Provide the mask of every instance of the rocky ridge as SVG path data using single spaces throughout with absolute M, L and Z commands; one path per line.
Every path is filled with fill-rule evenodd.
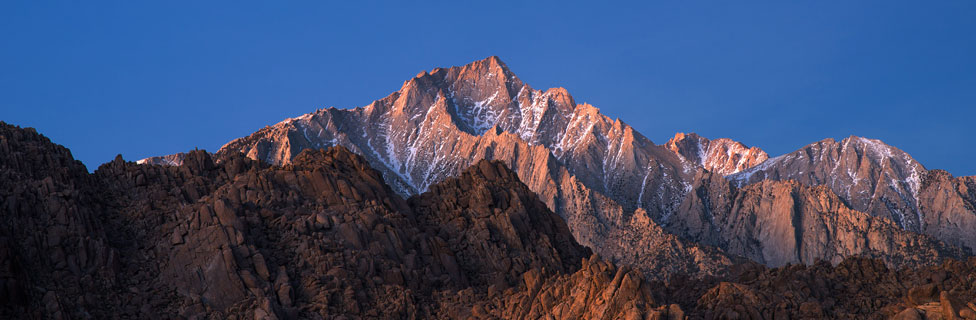
M 749 147 L 739 142 L 726 138 L 710 140 L 693 133 L 686 134 L 678 133 L 665 144 L 666 148 L 688 160 L 697 164 L 706 170 L 723 175 L 730 175 L 753 167 L 768 159 L 768 154 L 757 147 Z

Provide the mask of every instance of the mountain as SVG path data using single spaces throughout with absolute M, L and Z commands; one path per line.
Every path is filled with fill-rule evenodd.
M 771 159 L 762 150 L 728 139 L 709 140 L 694 134 L 680 134 L 658 146 L 622 121 L 609 119 L 589 104 L 577 104 L 565 89 L 536 90 L 523 83 L 498 57 L 491 57 L 462 66 L 422 72 L 385 98 L 355 109 L 323 109 L 269 126 L 224 145 L 215 155 L 243 153 L 249 158 L 275 164 L 290 164 L 301 151 L 340 145 L 360 155 L 381 172 L 396 193 L 405 196 L 418 194 L 483 159 L 502 161 L 551 209 L 565 219 L 576 241 L 613 261 L 631 266 L 652 279 L 666 279 L 675 274 L 722 275 L 741 255 L 772 266 L 820 260 L 836 261 L 850 255 L 884 256 L 886 263 L 913 265 L 936 263 L 944 257 L 960 257 L 972 252 L 952 247 L 967 244 L 958 237 L 972 220 L 961 216 L 944 217 L 926 229 L 927 238 L 910 232 L 925 232 L 904 213 L 919 212 L 916 195 L 925 169 L 905 154 L 873 140 L 852 138 L 841 144 L 826 140 L 819 147 Z M 766 180 L 796 180 L 801 184 L 772 184 L 754 189 L 746 186 Z M 850 236 L 880 236 L 868 245 Z M 840 177 L 840 173 L 851 167 L 852 176 Z M 967 202 L 955 198 L 944 200 L 951 204 Z M 815 152 L 825 153 L 804 163 Z M 826 183 L 830 190 L 812 188 Z
M 973 193 L 966 187 L 972 185 L 973 178 L 954 179 L 943 171 L 927 171 L 925 167 L 903 151 L 877 140 L 853 136 L 839 141 L 828 139 L 813 143 L 793 152 L 770 159 L 750 169 L 730 175 L 729 179 L 740 186 L 765 180 L 794 180 L 806 185 L 828 187 L 853 209 L 892 221 L 905 230 L 927 234 L 952 244 L 976 250 L 976 225 L 976 212 L 973 208 Z
M 453 175 L 482 158 L 496 159 L 496 149 L 542 147 L 588 188 L 612 198 L 627 209 L 645 208 L 654 216 L 670 215 L 674 201 L 682 198 L 688 187 L 681 182 L 694 171 L 692 165 L 652 142 L 621 121 L 609 119 L 589 104 L 577 104 L 565 89 L 536 90 L 525 84 L 496 56 L 460 67 L 440 68 L 420 74 L 404 83 L 400 90 L 367 106 L 353 109 L 324 109 L 282 122 L 226 144 L 218 152 L 241 152 L 251 158 L 284 165 L 303 149 L 342 145 L 364 156 L 381 171 L 399 193 L 409 195 L 424 191 L 429 185 Z M 545 170 L 543 165 L 531 163 L 523 175 L 536 174 Z M 517 153 L 511 161 L 535 161 L 531 159 L 522 160 Z
M 678 133 L 666 143 L 665 147 L 687 160 L 697 164 L 706 170 L 723 175 L 729 175 L 755 166 L 768 159 L 768 155 L 762 150 L 756 147 L 748 147 L 742 143 L 725 138 L 710 140 L 693 133 L 688 134 Z
M 658 229 L 657 221 L 672 214 L 690 186 L 685 183 L 696 171 L 694 164 L 655 144 L 622 121 L 609 119 L 589 104 L 579 104 L 563 89 L 536 90 L 525 84 L 496 56 L 460 67 L 440 68 L 420 74 L 404 83 L 400 90 L 367 106 L 353 109 L 323 109 L 264 128 L 247 137 L 232 140 L 215 154 L 239 153 L 271 163 L 287 164 L 304 149 L 341 145 L 366 158 L 401 195 L 411 195 L 425 191 L 432 184 L 458 174 L 461 170 L 483 159 L 499 160 L 517 172 L 520 178 L 553 210 L 565 218 L 578 242 L 615 261 L 627 261 L 646 274 L 666 277 L 669 273 L 654 271 L 657 266 L 687 265 L 684 247 L 697 247 Z M 719 272 L 732 261 L 714 249 L 700 248 L 696 266 L 705 274 Z M 646 254 L 638 255 L 619 248 L 630 248 Z

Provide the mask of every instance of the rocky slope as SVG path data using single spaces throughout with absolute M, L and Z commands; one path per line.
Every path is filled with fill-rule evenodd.
M 972 210 L 973 194 L 968 191 L 967 182 L 972 186 L 972 178 L 953 178 L 942 171 L 929 171 L 905 152 L 876 140 L 852 136 L 841 141 L 828 139 L 811 144 L 791 153 L 770 159 L 752 168 L 729 176 L 730 180 L 741 186 L 765 180 L 794 180 L 806 185 L 828 187 L 853 209 L 890 220 L 905 230 L 927 234 L 952 244 L 976 250 L 976 233 L 971 232 L 976 225 L 976 211 Z
M 664 227 L 670 231 L 697 242 L 723 248 L 729 253 L 744 256 L 769 266 L 779 266 L 790 263 L 812 264 L 819 260 L 837 263 L 850 256 L 875 257 L 894 266 L 924 266 L 948 257 L 963 258 L 972 253 L 928 236 L 904 230 L 891 221 L 851 209 L 845 202 L 825 186 L 811 187 L 792 180 L 779 181 L 765 180 L 738 188 L 716 173 L 701 174 L 692 193 L 682 205 L 681 209 Z
M 757 147 L 748 147 L 742 143 L 725 138 L 710 140 L 693 133 L 688 134 L 678 133 L 666 143 L 665 147 L 673 152 L 711 172 L 723 175 L 730 175 L 758 165 L 768 159 L 768 155 L 762 150 Z

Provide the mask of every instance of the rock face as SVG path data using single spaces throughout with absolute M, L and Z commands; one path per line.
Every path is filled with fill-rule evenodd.
M 757 147 L 748 147 L 741 143 L 725 138 L 710 140 L 693 133 L 688 134 L 678 133 L 665 144 L 666 148 L 688 160 L 697 164 L 708 171 L 723 175 L 728 175 L 739 172 L 757 165 L 768 159 L 768 155 L 762 150 Z
M 973 178 L 954 179 L 943 171 L 928 171 L 908 154 L 881 141 L 852 136 L 841 141 L 828 139 L 811 144 L 794 152 L 770 159 L 750 169 L 729 176 L 730 180 L 740 186 L 764 180 L 794 180 L 806 185 L 828 187 L 853 209 L 890 220 L 905 230 L 927 234 L 954 245 L 976 250 L 976 235 L 971 231 L 976 224 L 976 213 L 973 209 L 973 193 L 968 190 Z
M 110 245 L 99 216 L 101 209 L 97 194 L 92 192 L 96 182 L 89 175 L 84 165 L 74 159 L 66 148 L 54 144 L 31 128 L 23 129 L 0 122 L 0 318 L 43 318 L 108 317 L 107 307 L 98 306 L 104 301 L 125 301 L 132 296 L 126 292 L 113 292 L 106 289 L 118 286 L 125 279 L 119 276 L 120 253 Z M 154 301 L 166 301 L 166 293 L 158 291 Z
M 928 234 L 952 244 L 976 250 L 976 218 L 976 176 L 955 178 L 947 172 L 940 170 L 929 170 L 923 181 L 917 198 L 922 219 L 922 233 Z
M 740 255 L 770 266 L 779 266 L 790 263 L 812 264 L 819 260 L 837 263 L 850 256 L 876 257 L 894 266 L 922 266 L 947 257 L 964 258 L 970 253 L 931 237 L 903 230 L 891 221 L 851 209 L 835 194 L 825 186 L 810 187 L 791 180 L 782 181 L 766 180 L 738 188 L 716 174 L 703 173 L 693 192 L 683 204 L 679 214 L 667 222 L 666 229 L 700 243 L 720 247 L 732 254 Z
M 371 318 L 456 318 L 485 315 L 525 318 L 546 314 L 604 315 L 609 318 L 681 315 L 679 306 L 657 306 L 640 274 L 603 262 L 575 241 L 563 219 L 549 210 L 503 163 L 484 161 L 408 200 L 402 200 L 362 158 L 339 146 L 326 151 L 305 150 L 284 167 L 271 166 L 236 154 L 223 154 L 219 162 L 204 151 L 188 152 L 179 166 L 140 165 L 117 158 L 91 174 L 66 150 L 32 131 L 0 123 L 0 174 L 2 189 L 0 256 L 0 317 L 75 318 L 302 318 L 366 317 Z M 607 292 L 599 298 L 586 296 L 593 290 Z M 555 279 L 574 279 L 572 288 Z M 557 309 L 551 304 L 553 297 L 561 301 Z

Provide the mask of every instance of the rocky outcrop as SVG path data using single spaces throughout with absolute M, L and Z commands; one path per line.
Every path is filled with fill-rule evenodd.
M 73 159 L 66 148 L 52 143 L 45 137 L 30 128 L 23 129 L 0 122 L 0 318 L 107 318 L 126 312 L 137 313 L 142 306 L 158 305 L 159 311 L 176 312 L 168 307 L 175 293 L 171 290 L 145 291 L 126 285 L 136 276 L 124 267 L 126 257 L 112 243 L 112 228 L 104 224 L 105 202 L 98 190 L 98 183 L 81 163 Z
M 626 267 L 618 267 L 595 256 L 583 261 L 581 269 L 575 273 L 546 278 L 542 277 L 540 271 L 535 269 L 525 273 L 523 278 L 525 290 L 497 296 L 490 300 L 478 302 L 472 307 L 470 316 L 474 318 L 517 319 L 685 319 L 684 311 L 676 304 L 656 306 L 653 291 L 657 289 L 653 284 L 642 280 L 640 273 Z
M 437 235 L 447 240 L 447 246 L 455 252 L 460 266 L 480 278 L 476 283 L 497 284 L 515 283 L 531 268 L 547 268 L 550 272 L 569 273 L 579 268 L 579 262 L 589 255 L 589 250 L 579 245 L 573 238 L 562 218 L 548 210 L 545 205 L 517 178 L 516 174 L 499 162 L 480 161 L 456 178 L 450 178 L 431 187 L 429 191 L 409 199 L 409 203 L 421 225 L 435 231 Z
M 370 168 L 364 159 L 341 147 L 325 151 L 306 150 L 285 167 L 267 167 L 246 158 L 228 155 L 216 164 L 205 152 L 191 153 L 179 169 L 198 164 L 199 175 L 216 184 L 188 204 L 173 209 L 172 222 L 161 224 L 153 245 L 166 262 L 158 276 L 187 300 L 184 314 L 246 314 L 303 318 L 315 315 L 353 315 L 384 318 L 442 314 L 437 297 L 467 288 L 487 292 L 489 287 L 503 289 L 515 286 L 525 271 L 536 267 L 558 273 L 574 272 L 589 252 L 574 241 L 562 219 L 545 208 L 512 173 L 498 163 L 483 162 L 449 183 L 452 187 L 439 187 L 409 202 L 402 200 L 383 182 L 380 173 Z M 165 168 L 128 165 L 103 167 L 97 172 L 106 179 L 145 175 L 148 182 L 167 177 L 129 171 L 153 171 Z M 136 184 L 120 183 L 116 192 L 140 192 Z
M 678 133 L 669 140 L 664 146 L 673 152 L 711 172 L 723 175 L 730 175 L 758 165 L 768 159 L 768 155 L 762 150 L 757 147 L 749 147 L 739 142 L 724 138 L 710 140 L 693 133 L 686 134 Z

